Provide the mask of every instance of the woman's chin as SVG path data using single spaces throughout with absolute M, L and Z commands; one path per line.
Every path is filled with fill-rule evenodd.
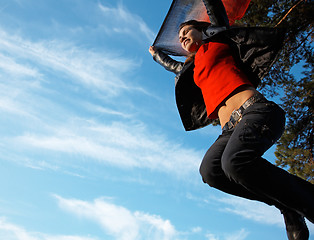
M 190 52 L 188 53 L 193 53 L 197 51 L 199 47 L 197 46 L 199 45 L 194 44 L 186 48 L 186 51 Z

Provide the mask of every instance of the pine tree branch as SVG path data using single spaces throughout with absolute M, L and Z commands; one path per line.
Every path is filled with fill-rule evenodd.
M 288 10 L 288 11 L 284 16 L 275 26 L 276 27 L 281 24 L 282 20 L 283 22 L 284 20 L 294 8 L 298 5 L 303 1 L 307 1 L 305 0 L 301 0 L 298 2 Z

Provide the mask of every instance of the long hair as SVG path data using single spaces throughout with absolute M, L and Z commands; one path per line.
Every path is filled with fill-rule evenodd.
M 205 29 L 207 29 L 211 24 L 212 23 L 201 21 L 194 20 L 190 20 L 185 22 L 184 22 L 180 24 L 178 33 L 179 32 L 180 32 L 183 27 L 187 26 L 191 26 L 197 30 L 201 32 Z M 187 57 L 185 63 L 187 63 L 193 61 L 196 53 L 194 52 L 195 53 L 190 53 Z

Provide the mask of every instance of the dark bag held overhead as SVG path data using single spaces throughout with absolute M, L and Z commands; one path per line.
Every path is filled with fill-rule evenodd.
M 210 22 L 208 14 L 204 4 L 202 0 L 173 0 L 169 10 L 153 44 L 157 48 L 161 50 L 165 53 L 169 55 L 178 56 L 185 56 L 186 52 L 181 48 L 178 37 L 178 30 L 181 23 L 192 19 L 201 21 L 205 21 Z M 251 0 L 222 0 L 225 9 L 229 20 L 229 24 L 232 25 L 237 20 L 241 19 L 245 13 L 248 6 Z

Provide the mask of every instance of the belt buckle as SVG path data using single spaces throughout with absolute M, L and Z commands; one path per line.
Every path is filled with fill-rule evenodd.
M 231 127 L 235 127 L 241 120 L 242 119 L 242 115 L 240 111 L 239 110 L 240 109 L 234 110 L 231 115 L 232 119 L 233 120 L 235 121 L 230 121 Z

